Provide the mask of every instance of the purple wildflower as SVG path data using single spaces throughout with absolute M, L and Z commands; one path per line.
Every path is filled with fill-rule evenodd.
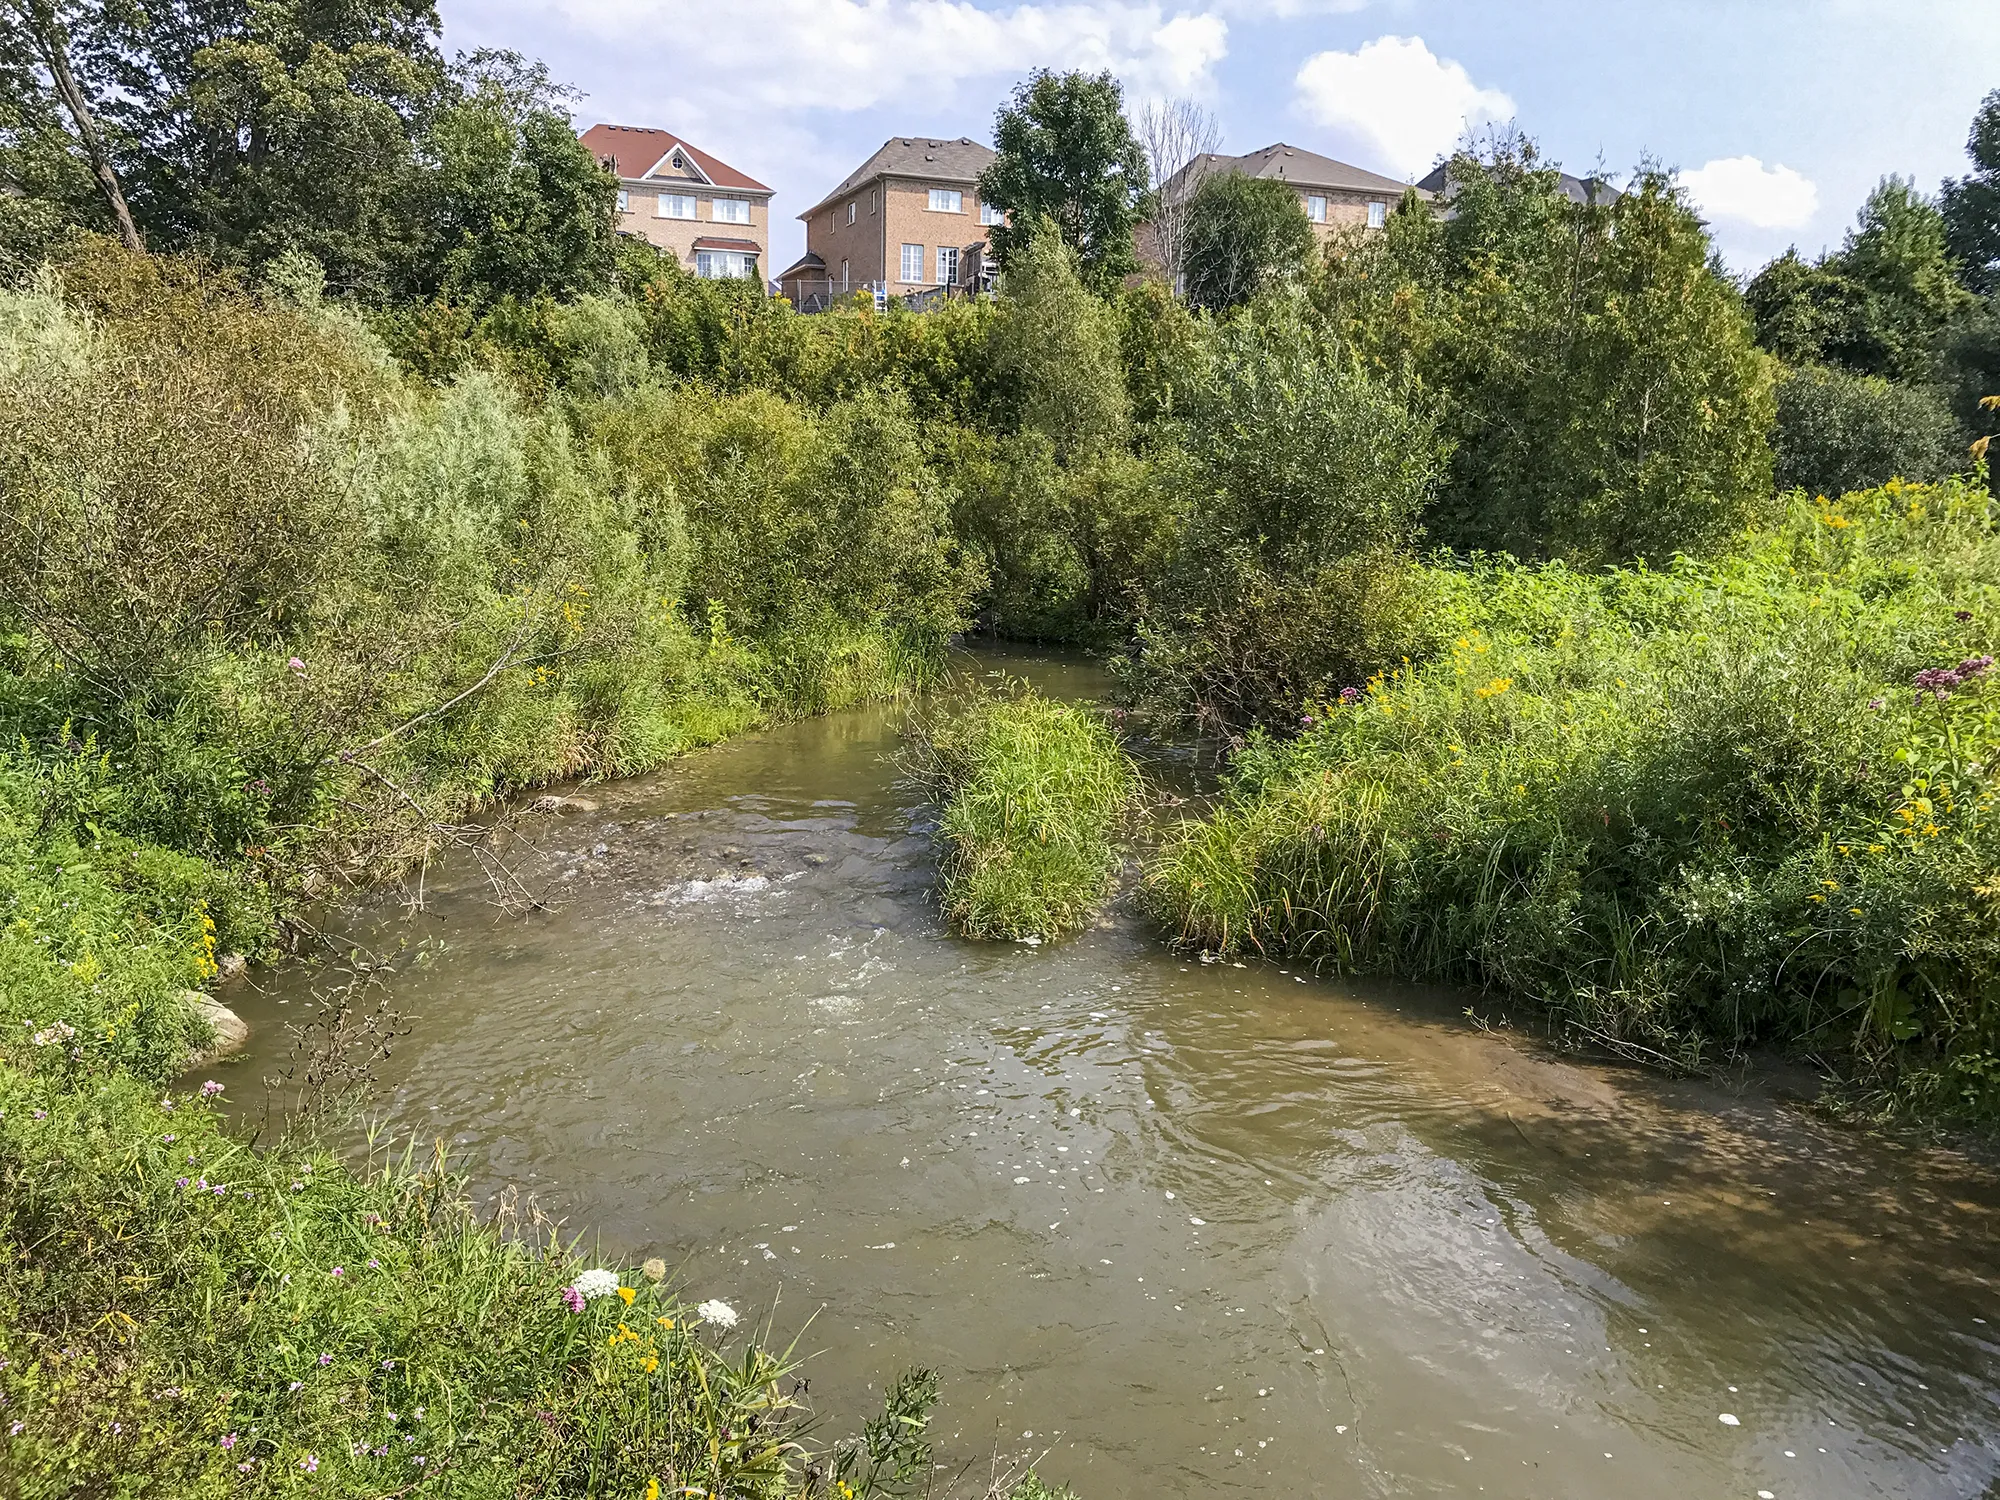
M 225 1435 L 220 1441 L 220 1446 L 224 1451 L 233 1449 L 237 1442 L 237 1435 L 233 1432 Z
M 15 1421 L 10 1424 L 9 1433 L 10 1436 L 17 1436 L 25 1429 L 25 1423 L 21 1421 Z
M 291 1190 L 295 1192 L 303 1191 L 304 1187 L 304 1183 L 299 1181 L 294 1181 L 291 1186 Z
M 318 1460 L 315 1454 L 309 1453 L 300 1463 L 299 1467 L 306 1472 L 311 1473 L 316 1472 L 318 1465 Z
M 37 1109 L 32 1112 L 32 1118 L 37 1121 L 47 1119 L 47 1112 L 45 1109 Z
M 302 1388 L 303 1382 L 298 1380 L 294 1380 L 288 1385 L 288 1392 L 296 1392 Z
M 1878 695 L 1870 699 L 1866 705 L 1869 710 L 1874 711 L 1881 711 L 1886 705 L 1886 699 Z
M 1358 702 L 1363 695 L 1361 688 L 1350 686 L 1342 689 L 1339 695 L 1339 700 L 1342 705 L 1350 706 Z
M 571 1313 L 581 1313 L 585 1306 L 585 1300 L 582 1294 L 574 1285 L 563 1288 L 562 1299 Z
M 371 1451 L 373 1456 L 379 1458 L 386 1457 L 390 1451 L 387 1444 L 382 1444 Z
M 162 1143 L 172 1143 L 177 1140 L 177 1136 L 172 1133 L 166 1133 L 161 1136 Z
M 176 1178 L 176 1187 L 180 1189 L 186 1189 L 190 1183 L 190 1179 L 184 1176 Z
M 318 1363 L 323 1367 L 329 1365 L 332 1361 L 333 1357 L 330 1352 L 323 1352 L 318 1358 Z
M 301 658 L 294 656 L 289 659 L 287 664 L 289 669 L 299 673 L 305 671 L 305 664 Z
M 341 1278 L 345 1276 L 344 1268 L 340 1266 L 334 1266 L 329 1273 L 332 1278 Z
M 425 1456 L 421 1455 L 415 1455 L 412 1460 L 413 1464 L 420 1466 L 424 1465 L 427 1461 Z
M 241 1462 L 236 1466 L 239 1473 L 247 1474 L 253 1469 L 254 1460 L 246 1460 Z
M 201 1098 L 211 1098 L 224 1091 L 224 1085 L 212 1079 L 204 1082 L 199 1091 Z

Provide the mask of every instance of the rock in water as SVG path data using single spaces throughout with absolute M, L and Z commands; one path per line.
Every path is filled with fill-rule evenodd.
M 231 1009 L 203 992 L 189 990 L 181 992 L 181 996 L 195 1015 L 210 1025 L 214 1033 L 214 1042 L 208 1047 L 197 1051 L 189 1060 L 190 1068 L 240 1050 L 247 1042 L 250 1033 L 247 1023 Z

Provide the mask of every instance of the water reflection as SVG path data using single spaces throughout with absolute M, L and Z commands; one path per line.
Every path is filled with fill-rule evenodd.
M 1096 1500 L 1218 1492 L 1366 1495 L 1977 1496 L 2000 1475 L 1992 1231 L 2000 1188 L 1949 1157 L 1892 1151 L 1784 1114 L 1761 1097 L 1576 1066 L 1469 1027 L 1451 997 L 1320 984 L 1276 966 L 1206 965 L 1165 954 L 1124 915 L 1067 946 L 962 945 L 941 934 L 927 900 L 930 858 L 886 766 L 893 714 L 865 711 L 786 729 L 694 757 L 659 777 L 587 791 L 597 808 L 550 821 L 538 867 L 560 902 L 528 920 L 500 918 L 447 877 L 428 926 L 445 951 L 400 984 L 417 1026 L 384 1076 L 380 1109 L 390 1130 L 455 1142 L 487 1191 L 519 1185 L 624 1258 L 662 1253 L 694 1294 L 776 1311 L 781 1331 L 810 1323 L 815 1398 L 853 1414 L 901 1367 L 931 1362 L 945 1374 L 944 1446 L 956 1461 L 1055 1446 L 1043 1469 Z M 238 1078 L 268 1073 L 301 979 L 241 1002 L 258 1041 Z M 386 905 L 356 924 L 379 939 L 404 920 Z M 1091 678 L 1069 668 L 1055 689 L 1088 694 Z

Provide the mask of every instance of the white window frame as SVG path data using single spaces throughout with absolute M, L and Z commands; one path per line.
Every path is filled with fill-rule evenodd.
M 1324 224 L 1327 216 L 1327 198 L 1323 195 L 1307 195 L 1304 200 L 1304 208 L 1309 221 L 1316 224 Z
M 921 285 L 926 259 L 924 245 L 905 242 L 901 246 L 899 269 L 901 283 L 908 285 Z
M 1372 229 L 1379 229 L 1386 226 L 1387 206 L 1386 202 L 1377 200 L 1369 202 L 1367 209 L 1367 226 Z
M 711 199 L 711 222 L 747 225 L 751 222 L 750 202 L 746 199 L 718 196 Z
M 871 216 L 878 212 L 879 189 L 871 189 L 869 196 L 870 208 Z
M 858 203 L 851 200 L 847 206 L 846 223 L 853 226 L 857 220 Z
M 963 190 L 934 187 L 928 189 L 927 208 L 929 212 L 963 214 Z
M 936 248 L 937 276 L 938 284 L 944 286 L 956 285 L 959 278 L 959 269 L 961 262 L 961 252 L 958 246 L 940 246 Z
M 696 251 L 696 276 L 702 279 L 753 279 L 757 274 L 757 255 L 753 252 L 709 250 Z
M 996 205 L 982 201 L 979 210 L 979 221 L 982 226 L 990 226 L 1005 223 L 1005 211 Z
M 628 189 L 620 188 L 617 193 L 617 211 L 621 213 L 630 212 L 630 194 Z
M 698 217 L 698 199 L 692 194 L 675 194 L 662 192 L 657 198 L 655 216 L 661 218 L 691 220 Z

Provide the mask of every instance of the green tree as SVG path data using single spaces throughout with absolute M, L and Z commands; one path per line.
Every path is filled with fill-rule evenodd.
M 1186 222 L 1182 260 L 1187 298 L 1195 305 L 1215 312 L 1247 301 L 1259 293 L 1296 275 L 1310 258 L 1315 246 L 1314 232 L 1293 189 L 1286 183 L 1227 172 L 1208 175 L 1193 194 Z
M 1828 260 L 1808 263 L 1793 247 L 1759 271 L 1746 287 L 1745 299 L 1755 324 L 1759 345 L 1792 365 L 1830 363 L 1856 367 L 1867 361 L 1870 344 L 1867 290 Z
M 1903 380 L 1935 378 L 1942 345 L 1953 322 L 1970 310 L 1971 298 L 1957 281 L 1947 244 L 1945 219 L 1937 204 L 1916 192 L 1912 182 L 1890 175 L 1869 196 L 1838 257 L 1838 269 L 1866 290 L 1868 301 L 1866 327 L 1868 371 Z
M 60 0 L 0 0 L 0 161 L 6 184 L 21 201 L 0 218 L 10 237 L 51 238 L 55 218 L 82 211 L 79 164 L 91 180 L 115 229 L 130 250 L 144 248 L 126 198 L 102 118 L 111 90 L 103 68 L 104 12 L 90 2 L 65 4 Z
M 1453 215 L 1440 223 L 1408 215 L 1387 234 L 1352 238 L 1337 245 L 1313 289 L 1316 303 L 1369 367 L 1413 384 L 1440 402 L 1454 458 L 1426 522 L 1434 538 L 1458 546 L 1601 561 L 1714 549 L 1770 499 L 1773 362 L 1756 349 L 1742 298 L 1714 268 L 1707 231 L 1668 176 L 1646 169 L 1614 205 L 1572 203 L 1524 140 L 1502 138 L 1482 155 L 1463 154 L 1450 163 Z
M 1003 315 L 994 332 L 994 371 L 1001 390 L 1010 393 L 1016 425 L 1046 437 L 1058 462 L 1073 462 L 1125 442 L 1130 418 L 1115 312 L 1083 283 L 1081 257 L 1060 235 L 1055 224 L 1044 217 L 1005 275 Z
M 1966 287 L 1979 294 L 2000 293 L 2000 89 L 1987 94 L 1974 119 L 1966 143 L 1973 170 L 1964 177 L 1944 181 L 1940 204 L 1946 227 L 1947 245 Z
M 441 111 L 419 144 L 421 160 L 411 213 L 420 240 L 397 289 L 416 295 L 443 294 L 477 303 L 500 296 L 573 295 L 604 290 L 611 282 L 614 260 L 616 179 L 582 148 L 563 107 L 573 96 L 552 82 L 545 67 L 510 51 L 476 53 L 453 70 L 460 97 Z
M 1958 422 L 1942 397 L 1930 387 L 1909 386 L 1833 368 L 1807 367 L 1789 371 L 1777 387 L 1775 484 L 1783 491 L 1794 488 L 1834 497 L 1882 484 L 1892 478 L 1931 483 L 1967 466 L 1966 444 Z
M 980 198 L 1007 211 L 1011 219 L 992 228 L 992 247 L 1003 269 L 1033 239 L 1042 218 L 1052 219 L 1066 242 L 1078 252 L 1086 279 L 1103 290 L 1136 267 L 1131 233 L 1144 208 L 1148 178 L 1147 160 L 1124 115 L 1122 88 L 1108 71 L 1095 75 L 1038 70 L 996 114 L 994 138 L 998 156 L 980 178 Z

